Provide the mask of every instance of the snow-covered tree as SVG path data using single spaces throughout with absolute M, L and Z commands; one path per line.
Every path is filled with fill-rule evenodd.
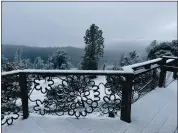
M 155 59 L 166 55 L 167 56 L 173 56 L 174 54 L 173 53 L 174 49 L 173 51 L 174 48 L 171 46 L 171 42 L 163 42 L 161 43 L 155 47 L 151 49 L 149 53 L 148 54 L 148 59 Z
M 40 57 L 36 57 L 36 59 L 34 61 L 33 68 L 38 69 L 44 69 L 45 67 L 44 68 L 45 65 L 43 59 Z
M 82 69 L 81 62 L 79 62 L 77 66 L 77 69 L 80 70 Z
M 63 69 L 64 70 L 69 68 L 67 66 L 69 65 L 67 64 L 62 63 L 60 69 Z
M 103 52 L 104 46 L 104 41 L 103 34 L 102 30 L 98 29 L 100 28 L 94 24 L 92 24 L 89 29 L 87 29 L 84 37 L 85 45 L 86 43 L 85 49 L 85 53 L 83 57 L 82 57 L 83 59 L 81 65 L 83 70 L 97 70 L 98 68 L 98 64 L 101 57 L 103 57 L 104 50 Z
M 53 69 L 53 63 L 49 60 L 52 60 L 50 58 L 52 57 L 48 57 L 48 58 L 45 64 L 44 65 L 44 69 L 50 70 L 48 69 Z
M 76 69 L 74 65 L 70 62 L 68 62 L 68 68 L 71 69 Z
M 22 56 L 23 50 L 21 49 L 17 49 L 15 54 L 13 64 L 16 65 L 16 68 L 21 69 L 23 69 L 24 65 L 22 60 Z
M 19 67 L 13 62 L 7 62 L 6 66 L 3 68 L 3 71 L 10 71 L 19 69 Z
M 21 49 L 17 49 L 14 57 L 14 63 L 19 64 L 21 63 L 23 50 Z
M 25 69 L 33 69 L 33 65 L 30 59 L 22 59 L 22 68 Z
M 173 40 L 171 43 L 172 51 L 173 55 L 178 57 L 178 40 Z
M 53 64 L 53 68 L 56 69 L 68 69 L 68 63 L 69 57 L 64 49 L 58 49 L 57 51 L 53 53 L 53 54 L 50 58 L 50 62 L 54 63 Z
M 146 53 L 148 54 L 151 50 L 157 46 L 158 46 L 158 42 L 155 40 L 153 40 L 150 45 L 146 48 Z
M 125 66 L 137 63 L 141 61 L 139 55 L 135 52 L 137 51 L 135 51 L 128 53 L 124 53 L 122 54 L 120 59 L 119 64 L 115 62 L 113 65 L 113 70 L 122 70 L 122 67 Z M 106 76 L 107 85 L 111 88 L 111 90 L 114 94 L 118 92 L 117 91 L 120 93 L 121 93 L 121 90 L 118 90 L 120 88 L 116 85 L 118 85 L 118 81 L 120 81 L 120 83 L 124 80 L 121 77 L 117 76 Z
M 121 55 L 120 64 L 119 62 L 120 66 L 120 67 L 129 65 L 141 62 L 141 58 L 139 56 L 136 52 L 137 51 L 134 51 L 129 53 L 124 53 Z
M 129 55 L 130 59 L 129 64 L 132 64 L 139 63 L 141 60 L 139 56 L 136 52 L 137 51 L 132 51 L 134 52 L 130 52 Z
M 1 60 L 2 64 L 1 67 L 3 72 L 7 66 L 8 60 L 3 54 L 2 56 L 2 62 Z

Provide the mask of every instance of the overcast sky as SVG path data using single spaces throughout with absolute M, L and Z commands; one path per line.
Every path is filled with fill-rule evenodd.
M 2 2 L 2 44 L 15 44 L 37 46 L 66 46 L 85 47 L 83 37 L 87 28 L 93 23 L 99 26 L 103 31 L 103 36 L 105 39 L 105 43 L 108 47 L 110 43 L 115 42 L 119 42 L 137 40 L 171 40 L 177 38 L 177 6 L 176 2 L 98 2 L 100 3 L 94 2 L 43 2 Z

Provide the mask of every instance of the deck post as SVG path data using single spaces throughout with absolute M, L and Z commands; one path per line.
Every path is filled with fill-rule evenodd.
M 126 122 L 131 123 L 131 109 L 132 95 L 132 91 L 133 79 L 134 75 L 133 74 L 131 75 L 126 76 L 126 79 L 123 86 L 124 86 L 122 90 L 122 94 L 121 105 L 121 115 L 120 119 Z
M 21 94 L 22 107 L 23 115 L 23 119 L 24 119 L 28 118 L 29 114 L 28 105 L 28 99 L 27 84 L 27 79 L 26 74 L 20 73 L 19 76 L 19 82 Z
M 163 65 L 167 64 L 166 63 L 166 58 L 163 57 L 161 62 L 160 65 L 160 70 L 161 68 L 159 79 L 159 87 L 163 87 L 165 84 L 166 74 L 166 70 L 165 70 Z

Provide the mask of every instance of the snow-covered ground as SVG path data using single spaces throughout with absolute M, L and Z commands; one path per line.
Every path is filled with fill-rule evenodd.
M 48 115 L 42 116 L 35 114 L 30 114 L 29 118 L 25 120 L 20 119 L 11 126 L 2 126 L 2 133 L 60 133 L 173 133 L 176 131 L 177 127 L 177 81 L 173 81 L 167 88 L 157 88 L 146 95 L 133 104 L 132 105 L 131 123 L 126 123 L 122 121 L 117 117 L 116 118 L 100 117 L 89 117 L 77 119 L 67 116 L 63 116 L 57 117 Z

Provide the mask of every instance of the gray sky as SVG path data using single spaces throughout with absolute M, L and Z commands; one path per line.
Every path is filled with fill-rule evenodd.
M 105 43 L 106 47 L 111 46 L 108 44 L 117 43 L 118 46 L 122 42 L 129 42 L 141 40 L 142 41 L 149 41 L 154 39 L 159 40 L 171 40 L 177 38 L 177 6 L 176 2 L 97 2 L 99 3 L 93 2 L 51 2 L 3 2 L 2 5 L 2 44 L 15 44 L 37 46 L 66 46 L 85 47 L 83 37 L 86 31 L 93 22 L 100 27 L 103 31 L 103 36 L 105 39 Z

